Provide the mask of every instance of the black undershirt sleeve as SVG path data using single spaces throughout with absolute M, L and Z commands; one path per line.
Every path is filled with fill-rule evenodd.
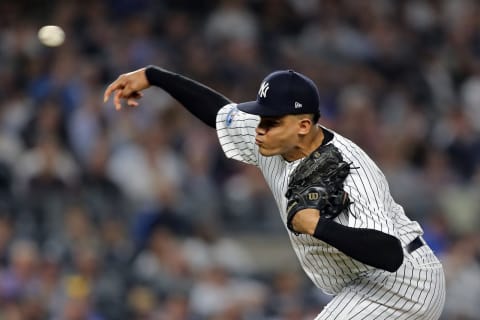
M 145 71 L 148 82 L 152 85 L 159 87 L 168 93 L 196 117 L 212 128 L 216 128 L 216 115 L 221 108 L 226 105 L 232 103 L 229 99 L 216 91 L 200 83 L 188 78 L 161 68 L 154 66 L 148 66 Z
M 327 219 L 320 219 L 316 227 L 314 235 L 317 238 L 331 245 L 347 255 L 365 264 L 391 272 L 395 272 L 403 262 L 404 255 L 400 241 L 395 237 L 377 230 L 371 229 L 364 229 L 348 227 Z

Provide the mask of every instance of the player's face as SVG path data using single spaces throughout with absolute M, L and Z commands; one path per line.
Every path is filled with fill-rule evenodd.
M 284 155 L 284 156 L 294 152 L 298 144 L 300 125 L 298 117 L 290 115 L 280 117 L 261 117 L 260 123 L 258 125 L 256 131 L 256 143 L 259 148 L 259 152 L 264 156 Z

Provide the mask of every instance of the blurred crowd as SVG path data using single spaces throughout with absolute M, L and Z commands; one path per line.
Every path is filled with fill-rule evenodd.
M 203 125 L 158 88 L 148 89 L 139 108 L 125 108 L 117 113 L 110 103 L 102 104 L 104 87 L 119 75 L 152 63 L 186 75 L 215 88 L 234 101 L 253 100 L 262 77 L 274 70 L 291 68 L 310 76 L 319 87 L 322 98 L 320 123 L 352 139 L 368 152 L 385 173 L 396 201 L 403 205 L 409 217 L 423 224 L 426 240 L 444 263 L 448 285 L 444 319 L 480 320 L 480 102 L 480 3 L 472 0 L 370 0 L 366 1 L 344 0 L 181 0 L 0 1 L 0 319 L 105 320 L 109 319 L 230 320 L 278 320 L 313 319 L 329 299 L 312 286 L 300 270 L 285 270 L 280 266 L 268 273 L 260 272 L 250 252 L 236 237 L 286 235 L 271 195 L 257 169 L 224 159 L 214 131 Z M 47 48 L 38 41 L 37 30 L 47 23 L 63 27 L 67 39 L 61 47 Z

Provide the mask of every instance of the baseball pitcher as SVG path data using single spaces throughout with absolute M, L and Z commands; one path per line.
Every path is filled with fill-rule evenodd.
M 131 106 L 137 106 L 142 90 L 152 86 L 162 88 L 199 119 L 217 131 L 219 141 L 227 157 L 253 165 L 260 169 L 272 191 L 295 252 L 303 269 L 316 286 L 335 297 L 315 319 L 439 319 L 445 298 L 445 281 L 442 266 L 422 237 L 423 232 L 419 224 L 409 219 L 401 206 L 394 201 L 383 173 L 367 154 L 353 142 L 339 134 L 317 123 L 320 117 L 318 88 L 308 77 L 291 70 L 276 71 L 268 75 L 260 85 L 256 100 L 237 104 L 212 89 L 183 76 L 152 65 L 120 76 L 105 91 L 104 102 L 113 94 L 115 107 L 120 110 L 123 99 Z

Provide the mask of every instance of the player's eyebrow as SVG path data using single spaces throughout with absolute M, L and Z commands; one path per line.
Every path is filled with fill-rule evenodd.
M 280 123 L 284 117 L 284 116 L 277 117 L 271 116 L 267 116 L 265 117 L 261 117 L 262 122 L 263 121 L 266 121 Z
M 260 125 L 266 127 L 274 126 L 280 124 L 282 118 L 280 117 L 261 117 Z

